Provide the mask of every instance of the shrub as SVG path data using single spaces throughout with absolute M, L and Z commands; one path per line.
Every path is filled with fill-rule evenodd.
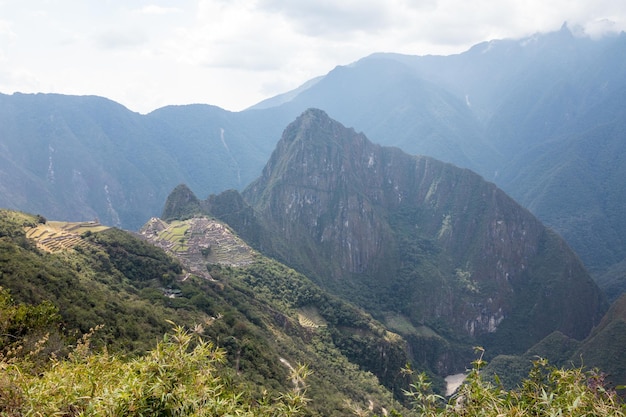
M 473 368 L 456 394 L 446 402 L 443 398 L 432 393 L 429 383 L 423 374 L 418 376 L 417 380 L 405 394 L 409 397 L 419 415 L 432 417 L 461 416 L 565 416 L 573 417 L 594 416 L 626 416 L 626 407 L 615 391 L 604 387 L 604 376 L 595 370 L 586 371 L 582 368 L 564 369 L 551 366 L 543 359 L 537 359 L 527 377 L 519 388 L 514 390 L 504 390 L 501 385 L 490 383 L 482 377 L 481 370 L 485 363 L 482 359 L 482 348 L 481 355 L 473 364 Z
M 268 394 L 258 402 L 228 386 L 224 377 L 224 350 L 179 327 L 175 327 L 171 333 L 166 334 L 153 350 L 143 356 L 133 359 L 112 355 L 105 350 L 98 353 L 91 353 L 89 347 L 91 334 L 85 335 L 66 360 L 53 359 L 49 368 L 36 375 L 24 370 L 22 362 L 1 360 L 0 367 L 3 371 L 0 380 L 0 415 L 133 416 L 157 415 L 164 416 L 296 416 L 302 414 L 307 401 L 300 383 L 293 391 L 272 397 Z M 306 374 L 306 368 L 299 368 L 294 371 L 293 379 L 300 381 Z

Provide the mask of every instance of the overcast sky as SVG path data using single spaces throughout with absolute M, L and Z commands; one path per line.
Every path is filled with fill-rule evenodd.
M 504 38 L 519 38 L 539 32 L 558 30 L 566 20 L 570 27 L 580 27 L 595 37 L 608 31 L 626 31 L 626 0 L 245 0 L 0 0 L 0 93 L 37 92 L 106 96 L 141 114 L 169 104 L 207 103 L 231 110 L 241 110 L 263 99 L 295 88 L 311 78 L 325 74 L 338 65 L 346 65 L 374 52 L 395 52 L 418 55 L 458 53 L 481 41 Z

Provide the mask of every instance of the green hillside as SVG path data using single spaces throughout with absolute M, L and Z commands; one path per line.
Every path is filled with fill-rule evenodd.
M 206 275 L 191 273 L 182 262 L 134 235 L 117 229 L 99 231 L 87 230 L 79 236 L 82 243 L 51 252 L 37 248 L 37 242 L 27 237 L 38 224 L 38 217 L 11 211 L 0 210 L 0 287 L 7 291 L 13 303 L 51 308 L 59 313 L 57 324 L 45 322 L 41 326 L 55 331 L 45 350 L 63 359 L 81 336 L 102 325 L 90 338 L 90 345 L 97 351 L 106 346 L 113 367 L 119 356 L 142 357 L 172 328 L 171 322 L 196 332 L 222 350 L 225 362 L 221 367 L 229 389 L 245 390 L 249 402 L 258 402 L 266 395 L 273 398 L 294 388 L 289 375 L 301 363 L 313 372 L 307 379 L 311 415 L 346 415 L 348 404 L 401 409 L 402 405 L 392 395 L 393 389 L 401 401 L 401 389 L 406 382 L 397 376 L 407 360 L 404 341 L 384 328 L 358 309 L 322 291 L 302 275 L 274 261 L 256 255 L 240 267 L 218 260 L 204 263 Z M 19 326 L 9 326 L 0 340 L 2 352 L 8 352 L 23 332 Z M 175 231 L 196 230 L 179 223 L 161 236 L 173 239 Z M 219 241 L 232 248 L 233 243 L 223 237 L 224 226 L 220 226 Z M 381 375 L 385 388 L 373 374 Z
M 622 296 L 614 302 L 601 321 L 593 330 L 589 336 L 581 341 L 570 338 L 559 332 L 554 333 L 545 338 L 522 355 L 517 356 L 503 355 L 493 358 L 486 371 L 488 375 L 498 375 L 504 386 L 510 389 L 519 386 L 532 368 L 532 363 L 539 357 L 548 359 L 552 364 L 568 368 L 576 366 L 599 370 L 603 381 L 610 387 L 626 386 L 626 296 Z M 626 391 L 620 390 L 621 396 L 626 396 Z
M 407 362 L 404 340 L 358 309 L 319 289 L 301 274 L 277 262 L 258 255 L 241 267 L 223 260 L 206 264 L 206 275 L 189 274 L 186 268 L 192 253 L 178 260 L 134 235 L 117 229 L 98 230 L 94 224 L 49 223 L 41 217 L 0 209 L 0 369 L 0 414 L 5 415 L 118 415 L 241 416 L 458 415 L 459 399 L 466 399 L 461 410 L 472 415 L 476 409 L 488 416 L 521 409 L 542 413 L 568 406 L 569 415 L 620 415 L 626 410 L 611 391 L 599 391 L 593 375 L 577 370 L 563 371 L 542 365 L 528 375 L 529 389 L 507 392 L 491 385 L 482 376 L 480 359 L 457 394 L 448 401 L 435 394 L 425 374 L 417 374 Z M 152 239 L 167 242 L 191 238 L 216 221 L 205 217 L 173 222 L 171 229 L 157 220 L 144 233 L 163 227 Z M 74 247 L 65 236 L 60 246 L 38 248 L 37 239 L 50 240 L 50 230 L 83 231 Z M 206 236 L 207 242 L 231 248 L 236 243 L 245 254 L 246 243 L 227 236 L 227 228 Z M 536 402 L 541 391 L 554 397 L 554 404 Z M 389 317 L 389 322 L 406 331 L 408 323 Z M 608 317 L 622 316 L 619 307 Z M 169 246 L 170 252 L 181 254 L 180 248 Z M 612 327 L 607 323 L 599 334 Z

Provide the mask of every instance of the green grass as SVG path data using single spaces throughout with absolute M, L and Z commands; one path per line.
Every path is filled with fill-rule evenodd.
M 188 246 L 190 224 L 188 222 L 176 220 L 169 224 L 169 227 L 159 233 L 159 239 L 167 241 L 171 243 L 170 250 L 177 253 L 185 252 L 189 250 L 189 244 Z

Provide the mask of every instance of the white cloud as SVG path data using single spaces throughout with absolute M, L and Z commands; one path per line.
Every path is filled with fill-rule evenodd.
M 142 7 L 136 11 L 141 14 L 152 15 L 167 15 L 176 13 L 180 13 L 183 11 L 179 8 L 173 7 L 165 7 L 157 5 L 151 4 Z
M 626 3 L 622 0 L 556 0 L 549 2 L 541 0 L 332 0 L 133 0 L 128 2 L 69 0 L 25 0 L 18 2 L 0 2 L 0 60 L 5 71 L 0 76 L 0 92 L 35 89 L 76 94 L 98 94 L 120 101 L 132 109 L 145 112 L 161 105 L 204 102 L 235 110 L 244 108 L 262 99 L 298 86 L 307 80 L 375 52 L 397 52 L 411 54 L 458 53 L 479 42 L 496 38 L 517 38 L 557 29 L 567 20 L 570 27 L 581 26 L 587 34 L 595 36 L 626 29 Z
M 3 41 L 3 42 L 7 40 L 14 40 L 17 36 L 13 30 L 12 29 L 12 25 L 9 21 L 1 20 L 0 21 L 0 37 L 2 37 Z
M 391 2 L 364 0 L 347 0 L 341 1 L 329 0 L 307 1 L 273 0 L 261 0 L 258 4 L 260 10 L 281 15 L 292 22 L 292 27 L 295 32 L 303 33 L 308 36 L 316 37 L 329 36 L 333 38 L 339 35 L 348 35 L 352 32 L 373 32 L 393 24 Z
M 608 35 L 618 33 L 620 32 L 620 25 L 616 21 L 606 18 L 588 21 L 584 27 L 584 32 L 593 38 L 599 38 Z
M 9 21 L 0 20 L 0 63 L 4 61 L 7 57 L 9 50 L 15 43 L 17 39 L 17 35 L 12 29 L 12 25 Z
M 200 1 L 195 23 L 191 27 L 179 28 L 175 36 L 166 43 L 168 51 L 186 64 L 208 67 L 237 69 L 253 71 L 265 71 L 278 69 L 289 60 L 289 52 L 297 46 L 293 37 L 289 35 L 285 22 L 273 15 L 262 13 L 256 13 L 251 7 L 235 2 L 231 3 L 210 1 Z
M 93 38 L 97 47 L 105 49 L 123 49 L 132 48 L 146 43 L 147 39 L 144 34 L 136 30 L 129 30 L 110 30 L 99 33 Z

